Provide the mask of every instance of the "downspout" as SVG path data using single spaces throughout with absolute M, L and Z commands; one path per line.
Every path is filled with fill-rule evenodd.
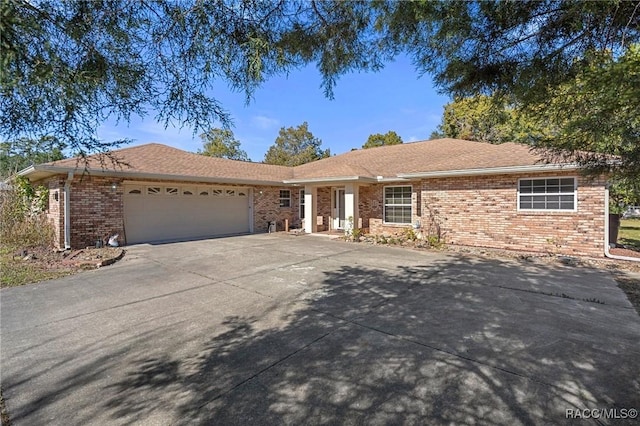
M 604 252 L 605 256 L 612 259 L 629 261 L 640 262 L 640 258 L 629 257 L 625 256 L 620 256 L 611 254 L 609 250 L 610 249 L 609 234 L 609 188 L 608 183 L 605 189 L 605 204 L 604 227 L 605 227 L 604 232 L 605 233 L 604 238 Z
M 69 250 L 71 247 L 71 232 L 70 209 L 70 202 L 71 186 L 71 182 L 73 178 L 73 172 L 68 172 L 68 176 L 65 182 L 64 187 L 64 246 L 65 250 Z

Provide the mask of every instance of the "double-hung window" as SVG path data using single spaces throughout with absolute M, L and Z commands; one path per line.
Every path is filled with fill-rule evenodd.
M 392 186 L 384 188 L 384 223 L 401 224 L 412 224 L 412 186 Z
M 287 208 L 291 207 L 291 191 L 289 190 L 280 190 L 279 195 L 279 206 L 282 208 Z
M 520 179 L 518 183 L 518 210 L 548 210 L 575 211 L 577 202 L 576 189 L 576 181 L 575 177 L 570 177 L 566 178 Z

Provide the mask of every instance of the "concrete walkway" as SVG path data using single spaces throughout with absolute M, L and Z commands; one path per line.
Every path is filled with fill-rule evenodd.
M 124 259 L 113 266 L 53 281 L 0 291 L 1 324 L 1 379 L 8 412 L 15 425 L 147 424 L 152 425 L 235 424 L 569 424 L 565 410 L 589 409 L 640 409 L 640 318 L 608 273 L 591 269 L 493 260 L 340 242 L 318 237 L 265 234 L 191 242 L 130 247 Z M 599 419 L 604 424 L 634 424 L 631 418 L 613 421 Z

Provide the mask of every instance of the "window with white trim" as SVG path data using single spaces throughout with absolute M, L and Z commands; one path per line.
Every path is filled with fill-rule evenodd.
M 577 199 L 576 192 L 576 177 L 570 177 L 567 178 L 520 179 L 518 182 L 518 210 L 550 210 L 575 211 Z
M 286 208 L 291 207 L 291 191 L 289 190 L 280 190 L 279 193 L 279 206 L 282 208 Z
M 403 224 L 412 224 L 412 186 L 391 186 L 384 188 L 384 223 Z
M 301 189 L 299 193 L 299 215 L 300 219 L 304 219 L 305 217 L 305 190 Z

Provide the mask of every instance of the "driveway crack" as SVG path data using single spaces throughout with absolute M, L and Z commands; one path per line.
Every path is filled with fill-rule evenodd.
M 225 396 L 271 369 L 287 360 L 325 338 L 333 333 L 343 327 L 343 325 L 333 330 L 329 331 L 297 349 L 260 370 L 249 377 L 237 383 L 223 392 L 220 393 L 211 399 L 202 404 L 197 408 L 201 409 L 203 408 L 208 404 Z

